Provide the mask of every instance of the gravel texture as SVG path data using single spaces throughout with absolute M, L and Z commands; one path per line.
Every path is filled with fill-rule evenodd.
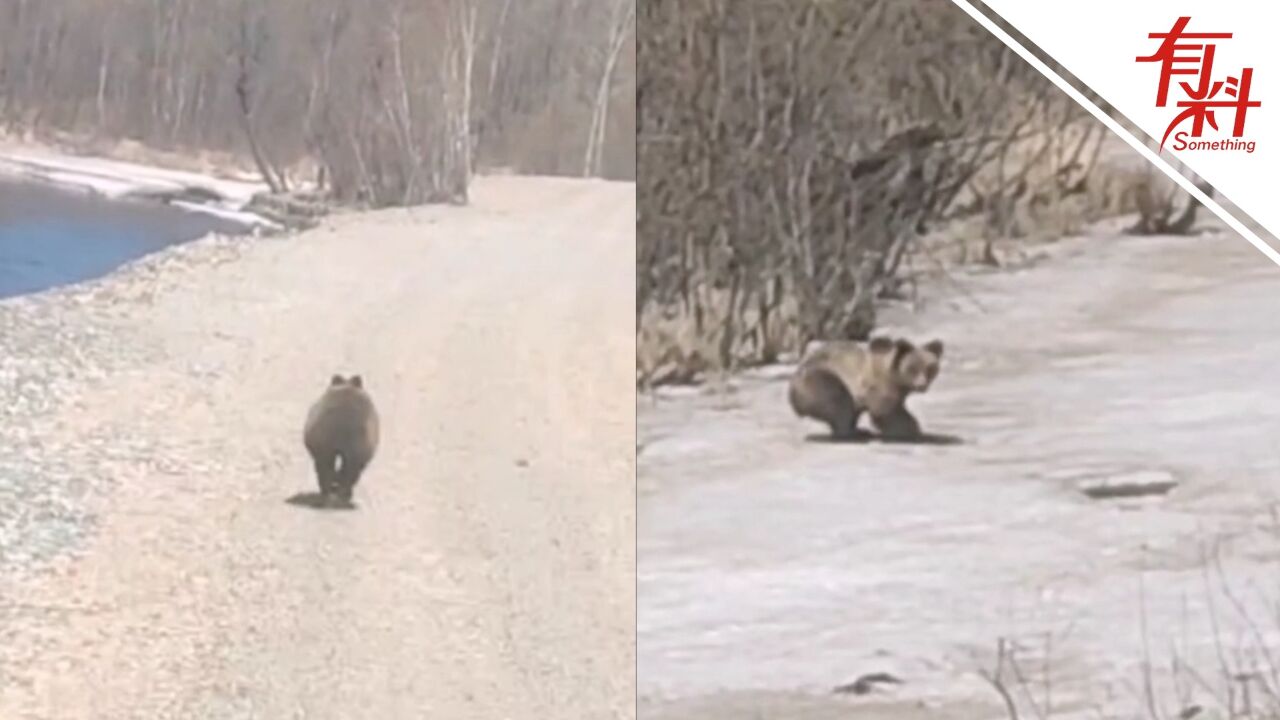
M 210 238 L 159 253 L 92 283 L 0 303 L 0 403 L 6 415 L 0 436 L 0 716 L 8 720 L 179 718 L 584 718 L 634 718 L 634 185 L 513 177 L 478 180 L 472 205 L 339 216 L 302 235 L 265 239 Z M 355 512 L 321 512 L 286 504 L 286 498 L 315 486 L 300 430 L 307 408 L 336 372 L 362 374 L 383 418 L 383 444 L 356 492 Z

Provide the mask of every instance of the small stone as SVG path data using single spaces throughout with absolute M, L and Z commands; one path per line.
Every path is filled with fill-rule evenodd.
M 834 688 L 833 692 L 837 694 L 845 694 L 864 695 L 870 693 L 877 684 L 897 685 L 902 684 L 902 680 L 887 672 L 877 672 L 863 675 L 852 682 Z
M 1142 470 L 1133 472 L 1086 480 L 1079 484 L 1080 491 L 1092 499 L 1113 499 L 1142 497 L 1167 494 L 1179 484 L 1170 472 L 1159 470 Z

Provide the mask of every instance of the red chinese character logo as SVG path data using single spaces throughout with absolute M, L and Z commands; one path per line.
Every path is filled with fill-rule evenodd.
M 1185 99 L 1177 101 L 1176 107 L 1183 109 L 1168 126 L 1161 142 L 1161 150 L 1175 128 L 1188 119 L 1192 120 L 1191 137 L 1201 138 L 1206 121 L 1215 131 L 1219 129 L 1215 113 L 1219 108 L 1234 108 L 1233 138 L 1242 138 L 1247 109 L 1262 105 L 1259 101 L 1249 99 L 1253 68 L 1242 68 L 1239 77 L 1228 76 L 1225 81 L 1211 79 L 1216 46 L 1213 40 L 1231 38 L 1233 33 L 1193 33 L 1185 32 L 1191 17 L 1184 16 L 1178 18 L 1170 31 L 1163 33 L 1150 33 L 1149 38 L 1161 40 L 1161 44 L 1153 55 L 1136 57 L 1137 62 L 1159 62 L 1161 66 L 1156 107 L 1166 107 L 1171 83 L 1175 76 L 1191 76 L 1191 81 L 1177 81 Z

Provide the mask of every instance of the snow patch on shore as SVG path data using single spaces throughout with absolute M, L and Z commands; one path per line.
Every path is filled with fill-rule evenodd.
M 210 214 L 248 226 L 277 227 L 275 223 L 245 209 L 255 195 L 268 190 L 264 183 L 218 178 L 197 173 L 159 168 L 99 158 L 70 156 L 43 150 L 9 150 L 0 151 L 0 177 L 51 184 L 67 189 L 83 191 L 119 200 L 141 200 L 168 203 L 190 211 Z

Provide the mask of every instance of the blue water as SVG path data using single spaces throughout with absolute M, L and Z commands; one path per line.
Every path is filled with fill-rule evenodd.
M 190 241 L 214 231 L 230 234 L 244 232 L 245 228 L 237 223 L 164 205 L 117 201 L 30 184 L 0 181 L 0 299 L 101 277 L 128 262 L 171 245 Z

